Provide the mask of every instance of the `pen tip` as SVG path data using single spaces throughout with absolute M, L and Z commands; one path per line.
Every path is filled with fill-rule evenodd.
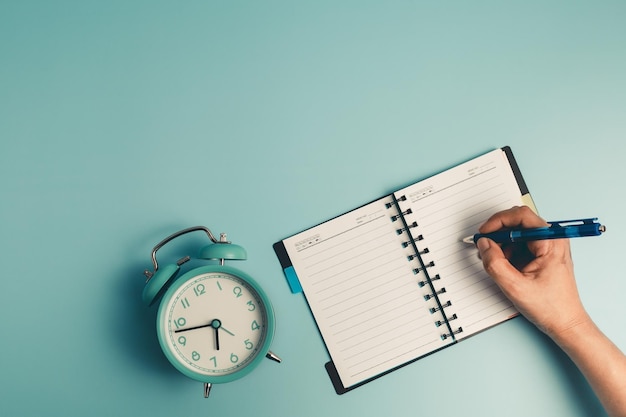
M 467 244 L 474 244 L 474 236 L 472 235 L 473 236 L 464 237 L 461 241 Z

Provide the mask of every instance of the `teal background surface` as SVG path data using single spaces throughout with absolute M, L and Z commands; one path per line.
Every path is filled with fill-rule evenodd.
M 131 416 L 316 416 L 363 415 L 600 416 L 604 413 L 581 374 L 558 348 L 524 319 L 519 317 L 341 396 L 335 394 L 322 365 L 329 359 L 303 297 L 291 294 L 272 250 L 273 242 L 498 146 L 511 145 L 541 214 L 548 220 L 598 216 L 609 228 L 605 236 L 571 242 L 580 293 L 589 313 L 622 350 L 626 349 L 623 256 L 626 156 L 626 3 L 622 1 L 272 1 L 1 1 L 0 6 L 0 223 L 2 341 L 0 345 L 0 416 Z M 282 365 L 267 361 L 242 380 L 214 387 L 210 399 L 202 399 L 202 385 L 175 371 L 159 349 L 155 328 L 156 308 L 142 305 L 143 270 L 150 267 L 150 249 L 169 233 L 194 225 L 205 225 L 248 249 L 249 261 L 233 265 L 255 276 L 273 301 L 278 324 L 272 350 L 284 359 Z M 162 262 L 173 261 L 205 242 L 197 235 L 164 250 Z

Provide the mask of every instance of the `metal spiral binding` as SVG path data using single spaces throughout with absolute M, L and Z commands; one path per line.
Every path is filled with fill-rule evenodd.
M 428 268 L 430 267 L 434 267 L 435 265 L 434 261 L 431 261 L 431 262 L 423 267 L 414 268 L 413 271 L 414 274 L 418 274 L 422 271 L 424 271 Z
M 407 256 L 407 258 L 410 262 L 411 261 L 414 259 L 418 258 L 418 254 L 414 254 L 416 255 L 411 255 Z M 418 252 L 420 256 L 421 255 L 426 254 L 430 252 L 428 248 L 426 248 L 423 250 Z M 402 246 L 405 247 L 407 246 Z
M 440 290 L 435 292 L 436 293 L 424 295 L 424 300 L 426 300 L 426 301 L 434 297 L 436 296 L 434 295 L 439 295 L 445 293 L 446 293 L 446 291 L 445 287 L 442 287 Z
M 398 197 L 396 201 L 400 202 L 401 201 L 406 201 L 407 197 L 403 195 L 404 196 Z M 392 203 L 386 203 L 385 205 L 387 209 L 388 209 L 394 206 L 394 205 L 393 201 Z
M 413 223 L 404 228 L 397 229 L 396 232 L 399 235 L 406 231 L 407 231 L 412 228 L 414 228 L 418 226 L 417 222 L 413 222 Z
M 409 207 L 407 210 L 396 215 L 391 216 L 392 221 L 394 222 L 404 216 L 412 213 L 412 211 Z
M 446 324 L 446 322 L 441 320 L 439 320 L 435 321 L 435 327 L 440 327 L 441 325 Z M 455 312 L 451 317 L 448 318 L 448 322 L 454 320 L 458 318 Z
M 407 200 L 406 196 L 402 196 L 397 198 L 394 195 L 394 201 L 384 204 L 388 210 L 393 207 L 397 208 L 397 214 L 389 216 L 393 222 L 401 220 L 404 227 L 396 229 L 396 233 L 401 236 L 405 231 L 408 236 L 408 240 L 401 243 L 401 246 L 406 249 L 410 247 L 414 250 L 413 254 L 406 256 L 409 262 L 417 260 L 420 266 L 412 269 L 415 275 L 419 274 L 423 272 L 424 278 L 417 283 L 420 288 L 429 287 L 430 293 L 423 296 L 425 301 L 435 300 L 437 307 L 428 308 L 431 314 L 441 311 L 444 320 L 433 321 L 436 327 L 444 326 L 445 330 L 440 336 L 443 341 L 449 338 L 455 339 L 455 335 L 463 331 L 462 327 L 459 327 L 454 331 L 449 322 L 458 318 L 457 314 L 455 313 L 448 317 L 443 310 L 448 307 L 452 306 L 451 300 L 441 303 L 439 296 L 447 292 L 446 288 L 442 287 L 438 290 L 434 287 L 433 282 L 441 279 L 440 274 L 431 277 L 427 269 L 435 266 L 435 261 L 425 263 L 422 255 L 430 253 L 429 248 L 418 248 L 417 242 L 424 240 L 424 236 L 420 234 L 414 238 L 411 229 L 418 227 L 417 221 L 407 224 L 407 216 L 413 213 L 411 208 L 402 211 L 398 203 Z
M 421 281 L 417 283 L 420 288 L 423 287 L 428 284 L 428 282 L 424 280 Z M 441 279 L 440 275 L 438 274 L 433 277 L 431 277 L 431 281 L 435 281 Z
M 454 337 L 452 336 L 460 333 L 464 331 L 463 330 L 462 327 L 459 327 L 458 329 L 451 332 L 452 333 L 445 334 L 445 333 L 441 335 L 441 339 L 444 340 L 445 340 L 450 337 Z
M 406 248 L 411 245 L 411 244 L 424 239 L 423 235 L 418 235 L 417 237 L 408 241 L 402 243 L 402 247 L 405 248 Z M 429 251 L 427 247 L 424 251 L 419 253 L 428 253 Z
M 452 304 L 450 300 L 449 299 L 446 303 L 442 304 L 441 308 L 437 307 L 430 308 L 429 310 L 431 314 L 435 314 L 434 313 L 443 309 L 451 306 Z

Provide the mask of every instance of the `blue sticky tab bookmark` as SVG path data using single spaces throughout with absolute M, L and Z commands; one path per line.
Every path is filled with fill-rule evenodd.
M 284 269 L 284 273 L 291 291 L 294 294 L 301 293 L 303 290 L 298 277 L 292 265 Z

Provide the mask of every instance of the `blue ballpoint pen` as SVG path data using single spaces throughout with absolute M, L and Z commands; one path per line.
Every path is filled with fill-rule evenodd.
M 464 243 L 474 244 L 482 237 L 486 237 L 498 243 L 526 242 L 529 241 L 592 236 L 597 236 L 606 231 L 606 227 L 596 222 L 597 218 L 586 219 L 548 222 L 550 226 L 538 228 L 511 230 L 506 230 L 483 234 L 478 233 L 463 239 Z

